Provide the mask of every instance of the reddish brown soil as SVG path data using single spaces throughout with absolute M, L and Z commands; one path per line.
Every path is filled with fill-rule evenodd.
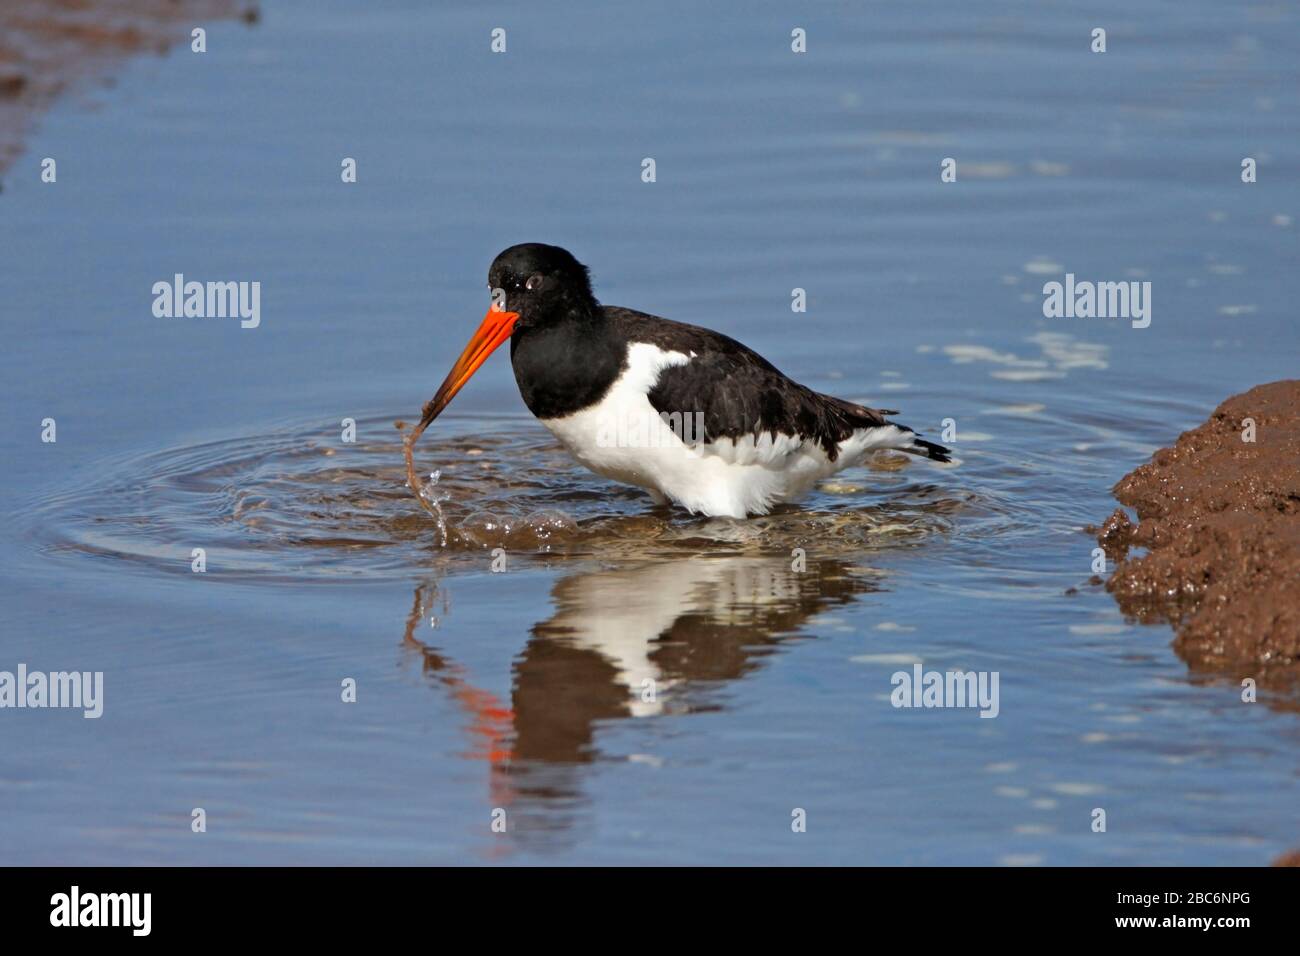
M 1193 670 L 1254 678 L 1259 685 L 1297 685 L 1300 681 L 1300 380 L 1265 384 L 1224 401 L 1205 423 L 1187 432 L 1120 481 L 1113 490 L 1120 502 L 1136 510 L 1138 524 L 1118 509 L 1098 531 L 1098 541 L 1118 563 L 1107 584 L 1125 613 L 1142 621 L 1168 620 L 1176 628 L 1175 649 Z M 1242 440 L 1247 418 L 1255 422 L 1254 442 Z
M 35 117 L 63 92 L 81 80 L 107 78 L 118 61 L 143 52 L 163 53 L 176 43 L 189 43 L 191 30 L 215 20 L 240 17 L 251 22 L 258 18 L 256 5 L 248 0 L 1 0 L 0 5 L 0 172 L 8 168 L 22 151 L 23 140 Z

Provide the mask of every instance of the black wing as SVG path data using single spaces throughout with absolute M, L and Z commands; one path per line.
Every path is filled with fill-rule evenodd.
M 735 340 L 714 331 L 617 307 L 605 306 L 606 319 L 615 324 L 630 343 L 642 342 L 693 356 L 688 364 L 664 369 L 647 398 L 659 414 L 703 415 L 704 443 L 770 433 L 815 440 L 833 462 L 838 456 L 838 446 L 858 429 L 887 425 L 885 417 L 894 411 L 874 409 L 818 393 L 788 378 L 761 356 Z

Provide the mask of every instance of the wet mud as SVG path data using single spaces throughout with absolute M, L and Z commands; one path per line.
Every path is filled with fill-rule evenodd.
M 1290 380 L 1261 385 L 1224 401 L 1203 424 L 1187 432 L 1122 479 L 1113 490 L 1118 500 L 1136 513 L 1136 524 L 1125 510 L 1117 509 L 1096 532 L 1098 542 L 1118 564 L 1106 585 L 1126 614 L 1143 622 L 1169 621 L 1175 629 L 1174 649 L 1194 671 L 1254 679 L 1258 684 L 1295 688 L 1300 681 L 1300 381 Z

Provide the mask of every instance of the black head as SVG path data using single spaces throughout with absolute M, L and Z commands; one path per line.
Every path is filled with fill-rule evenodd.
M 538 243 L 524 243 L 507 248 L 495 258 L 489 270 L 489 287 L 504 310 L 520 313 L 519 326 L 536 325 L 550 318 L 571 313 L 589 314 L 596 308 L 596 301 L 592 293 L 588 270 L 564 248 Z
M 436 418 L 495 349 L 507 341 L 512 341 L 512 355 L 518 340 L 516 330 L 532 328 L 556 328 L 564 319 L 573 319 L 588 325 L 599 320 L 600 312 L 591 291 L 587 269 L 563 248 L 530 242 L 514 246 L 497 255 L 489 270 L 489 286 L 493 291 L 493 301 L 480 325 L 433 397 L 424 407 L 420 423 L 406 438 L 408 451 L 423 430 Z M 408 480 L 413 488 L 419 488 L 412 460 L 408 453 Z

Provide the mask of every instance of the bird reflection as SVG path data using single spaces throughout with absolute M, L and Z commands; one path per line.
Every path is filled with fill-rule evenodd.
M 806 570 L 794 570 L 791 557 L 729 556 L 660 561 L 619 568 L 581 571 L 562 577 L 552 589 L 552 614 L 532 627 L 525 647 L 514 661 L 509 702 L 475 687 L 465 669 L 440 649 L 416 638 L 417 627 L 440 598 L 436 579 L 418 586 L 402 643 L 419 653 L 425 675 L 448 692 L 465 713 L 471 744 L 467 755 L 489 762 L 491 806 L 507 809 L 508 829 L 518 844 L 536 847 L 563 842 L 585 800 L 584 784 L 593 762 L 611 758 L 599 749 L 600 728 L 612 721 L 694 713 L 722 708 L 717 688 L 754 672 L 781 643 L 801 635 L 810 617 L 878 589 L 876 573 L 835 559 L 808 563 Z

